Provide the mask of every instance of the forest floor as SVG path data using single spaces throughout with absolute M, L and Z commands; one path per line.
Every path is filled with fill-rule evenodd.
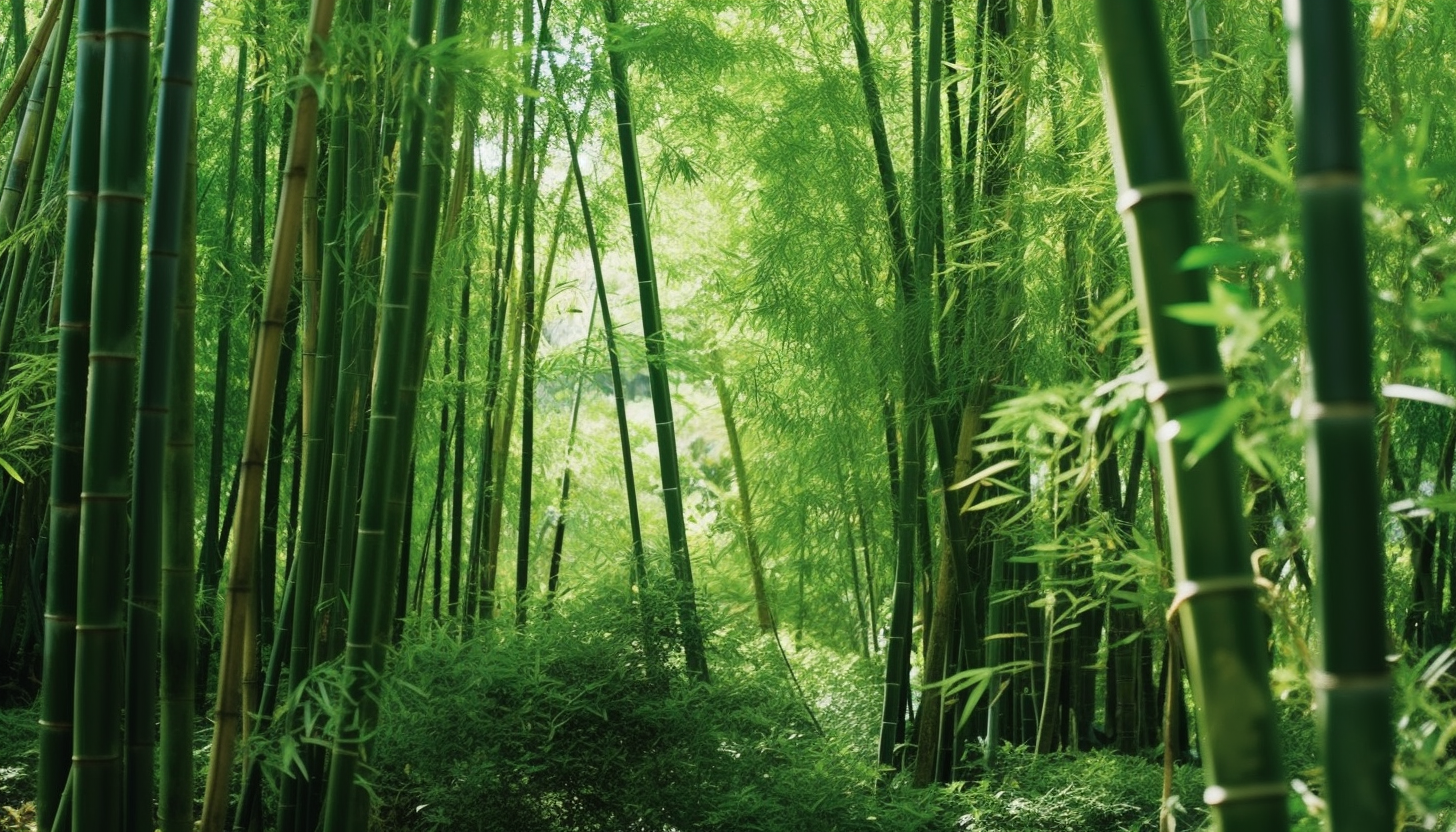
M 1159 750 L 1129 757 L 1106 750 L 1036 755 L 1024 749 L 1004 748 L 994 769 L 974 783 L 917 790 L 901 777 L 886 783 L 873 763 L 880 691 L 874 662 L 811 649 L 789 652 L 803 686 L 803 697 L 787 679 L 782 658 L 768 638 L 718 635 L 712 685 L 650 682 L 629 624 L 602 604 L 596 613 L 558 619 L 520 635 L 489 631 L 465 642 L 433 626 L 413 629 L 396 655 L 385 685 L 372 777 L 379 830 L 503 830 L 539 832 L 770 830 L 774 832 L 902 832 L 955 829 L 982 832 L 1157 832 L 1164 774 Z M 0 830 L 31 830 L 36 708 L 0 710 L 0 807 Z M 1201 770 L 1180 765 L 1173 774 L 1176 829 L 1197 830 L 1206 820 Z M 1305 719 L 1286 720 L 1286 768 L 1297 778 L 1314 765 L 1313 731 Z M 264 735 L 252 748 L 267 760 L 286 757 L 281 738 Z M 1299 798 L 1291 797 L 1291 810 L 1302 816 Z

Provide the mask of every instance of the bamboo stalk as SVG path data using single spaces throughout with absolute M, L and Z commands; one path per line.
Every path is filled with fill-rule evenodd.
M 1170 508 L 1170 537 L 1177 590 L 1174 601 L 1189 648 L 1186 657 L 1198 710 L 1208 801 L 1216 829 L 1244 832 L 1271 832 L 1287 829 L 1286 794 L 1268 678 L 1268 662 L 1244 530 L 1240 487 L 1230 438 L 1191 465 L 1186 460 L 1195 438 L 1180 420 L 1196 410 L 1220 405 L 1226 394 L 1214 329 L 1181 321 L 1165 312 L 1169 304 L 1206 302 L 1206 274 L 1201 270 L 1180 267 L 1180 257 L 1198 241 L 1193 194 L 1181 141 L 1156 6 L 1152 1 L 1099 0 L 1096 7 L 1107 87 L 1107 117 L 1139 311 L 1149 357 L 1148 399 L 1152 407 Z
M 151 642 L 137 655 L 125 655 L 128 530 L 127 501 L 131 494 L 130 454 L 134 412 L 131 406 L 136 363 L 137 306 L 147 163 L 147 121 L 132 116 L 149 108 L 149 4 L 140 0 L 109 0 L 105 17 L 105 64 L 101 113 L 102 153 L 99 166 L 90 355 L 85 434 L 86 447 L 81 486 L 80 546 L 78 562 L 72 808 L 74 829 L 101 832 L 123 828 L 126 795 L 121 730 L 126 696 L 118 694 L 127 671 L 145 673 L 148 687 L 154 684 L 156 649 L 155 616 L 149 618 Z M 137 579 L 156 585 L 159 566 L 155 551 Z M 152 725 L 155 688 L 145 704 L 148 727 Z M 151 789 L 144 796 L 147 829 L 151 828 Z M 157 589 L 152 586 L 145 601 L 155 609 Z
M 1365 256 L 1357 59 L 1349 0 L 1316 3 L 1286 0 L 1284 18 L 1289 30 L 1289 63 L 1297 142 L 1295 169 L 1303 232 L 1305 317 L 1310 373 L 1304 410 L 1309 429 L 1306 453 L 1316 567 L 1321 589 L 1314 597 L 1321 645 L 1311 677 L 1326 777 L 1327 829 L 1338 832 L 1391 830 L 1396 814 L 1391 778 L 1393 736 L 1390 671 L 1385 659 L 1384 555 L 1379 484 L 1376 468 L 1370 305 Z M 1441 476 L 1450 477 L 1449 459 Z
M 299 88 L 287 158 L 287 168 L 280 195 L 264 307 L 259 322 L 243 452 L 243 475 L 233 528 L 232 558 L 220 656 L 213 740 L 200 832 L 222 832 L 227 806 L 229 781 L 241 721 L 241 680 L 245 676 L 244 653 L 250 634 L 247 625 L 248 609 L 252 604 L 254 559 L 256 555 L 262 476 L 282 331 L 286 317 L 301 218 L 303 194 L 315 145 L 319 87 L 305 82 Z M 302 70 L 306 79 L 322 76 L 324 45 L 328 39 L 334 14 L 334 0 L 314 0 L 309 22 L 309 50 Z
M 190 555 L 190 538 L 171 538 L 164 549 L 164 503 L 174 498 L 165 484 L 170 471 L 163 461 L 169 447 L 169 404 L 172 396 L 173 338 L 183 266 L 184 228 L 196 232 L 187 211 L 193 207 L 187 193 L 195 86 L 199 3 L 175 2 L 168 6 L 157 117 L 157 136 L 148 238 L 142 351 L 135 440 L 135 474 L 132 493 L 132 543 L 127 630 L 128 670 L 126 716 L 126 827 L 134 832 L 150 832 L 153 828 L 156 686 L 163 560 L 167 556 L 171 570 L 184 569 L 190 577 L 190 562 L 179 565 L 174 547 L 186 547 L 183 555 Z M 183 748 L 175 734 L 165 762 L 173 771 L 191 771 L 190 748 Z M 176 643 L 177 627 L 191 628 L 190 609 L 186 623 L 167 622 L 172 643 Z M 186 716 L 190 718 L 190 654 L 181 673 L 189 685 Z
M 626 198 L 632 237 L 656 427 L 671 558 L 677 585 L 675 593 L 688 673 L 701 682 L 710 681 L 703 634 L 698 615 L 684 518 L 672 403 L 667 368 L 667 338 L 662 318 L 634 125 L 629 97 L 626 56 L 608 31 L 608 50 Z M 609 30 L 620 23 L 617 0 L 604 0 L 604 16 Z
M 65 246 L 60 292 L 55 433 L 52 448 L 51 506 L 45 614 L 44 653 L 36 807 L 38 830 L 50 832 L 70 773 L 72 756 L 80 504 L 90 331 L 101 115 L 101 85 L 104 62 L 105 5 L 101 0 L 79 0 Z

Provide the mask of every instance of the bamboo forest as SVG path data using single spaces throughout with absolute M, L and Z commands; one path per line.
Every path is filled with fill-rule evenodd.
M 12 0 L 0 43 L 0 626 L 0 830 L 7 832 L 716 832 L 1456 832 L 1456 3 L 1427 0 Z

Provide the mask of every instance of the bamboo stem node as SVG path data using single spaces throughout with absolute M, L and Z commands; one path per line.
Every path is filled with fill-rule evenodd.
M 1145 391 L 1145 400 L 1150 404 L 1155 404 L 1167 397 L 1178 393 L 1213 391 L 1221 393 L 1227 389 L 1227 381 L 1223 373 L 1210 373 L 1163 379 L 1155 379 L 1147 383 Z
M 1295 179 L 1296 189 L 1301 192 L 1342 190 L 1349 189 L 1363 189 L 1363 180 L 1361 174 L 1357 171 L 1345 170 L 1332 170 L 1307 173 L 1299 176 Z
M 1210 806 L 1227 805 L 1231 803 L 1249 802 L 1274 799 L 1284 799 L 1290 788 L 1287 783 L 1280 781 L 1232 786 L 1209 786 L 1204 793 L 1204 801 Z
M 1171 197 L 1194 198 L 1194 191 L 1191 182 L 1184 180 L 1168 180 L 1147 183 L 1128 187 L 1119 195 L 1116 205 L 1119 214 L 1124 214 L 1148 201 Z
M 1360 674 L 1356 673 L 1334 673 L 1322 670 L 1312 670 L 1308 676 L 1311 687 L 1321 690 L 1354 692 L 1359 691 L 1378 691 L 1384 693 L 1390 691 L 1392 684 L 1390 672 Z
M 1179 582 L 1167 614 L 1169 620 L 1171 621 L 1185 602 L 1201 596 L 1234 592 L 1249 591 L 1259 592 L 1263 590 L 1262 584 L 1255 578 L 1247 576 L 1228 576 L 1193 580 L 1187 580 Z

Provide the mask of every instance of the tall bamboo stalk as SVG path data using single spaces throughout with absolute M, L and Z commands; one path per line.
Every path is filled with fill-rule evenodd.
M 1192 188 L 1183 151 L 1156 5 L 1153 1 L 1099 0 L 1096 9 L 1108 89 L 1107 117 L 1139 311 L 1149 357 L 1148 399 L 1153 411 L 1170 511 L 1170 536 L 1177 589 L 1174 602 L 1188 644 L 1187 662 L 1197 704 L 1209 803 L 1216 829 L 1244 832 L 1287 829 L 1285 794 L 1276 722 L 1267 679 L 1268 662 L 1244 530 L 1240 489 L 1230 438 L 1190 465 L 1186 457 L 1196 438 L 1180 420 L 1196 410 L 1219 405 L 1227 394 L 1213 328 L 1186 323 L 1167 314 L 1168 305 L 1207 301 L 1206 273 L 1180 266 L 1180 257 L 1199 241 Z
M 1310 426 L 1306 454 L 1320 591 L 1314 596 L 1322 644 L 1312 674 L 1326 779 L 1323 793 L 1330 811 L 1324 828 L 1338 832 L 1391 830 L 1396 814 L 1391 778 L 1392 726 L 1390 671 L 1385 660 L 1384 559 L 1379 482 L 1375 468 L 1375 409 L 1371 390 L 1372 368 L 1371 321 L 1365 264 L 1357 60 L 1350 2 L 1285 1 L 1284 18 L 1289 30 L 1289 75 L 1296 122 L 1296 184 L 1300 198 L 1305 268 L 1305 319 L 1311 369 L 1304 414 Z
M 572 176 L 576 186 L 596 289 L 596 306 L 600 310 L 612 384 L 621 450 L 632 547 L 631 573 L 633 587 L 640 587 L 645 579 L 645 563 L 632 457 L 630 436 L 615 328 L 612 323 L 595 226 L 580 167 L 578 142 L 568 119 L 562 119 L 571 157 Z
M 169 411 L 173 368 L 173 331 L 176 320 L 184 244 L 183 227 L 195 230 L 186 212 L 193 205 L 186 195 L 195 88 L 199 2 L 185 0 L 168 4 L 158 109 L 151 210 L 148 232 L 140 378 L 137 406 L 132 513 L 131 559 L 127 631 L 128 666 L 126 712 L 126 828 L 135 832 L 154 830 L 153 814 L 157 660 L 163 557 L 167 555 L 172 571 L 178 569 L 176 549 L 164 547 L 164 503 L 175 498 L 165 484 L 169 471 L 163 460 L 169 445 Z M 177 760 L 176 734 L 167 761 L 170 769 L 191 771 L 190 753 L 185 761 Z M 189 537 L 168 542 L 190 555 Z M 175 639 L 177 623 L 169 621 L 169 631 Z M 190 655 L 184 665 L 190 671 Z
M 612 82 L 628 214 L 631 229 L 655 419 L 670 551 L 677 587 L 675 592 L 688 674 L 706 683 L 709 679 L 702 628 L 699 621 L 683 510 L 672 404 L 667 367 L 667 337 L 663 325 L 633 118 L 629 95 L 626 55 L 610 30 L 620 23 L 617 0 L 604 0 L 604 12 L 608 30 L 608 58 Z
M 101 114 L 101 86 L 104 69 L 105 4 L 99 0 L 79 0 L 65 248 L 61 281 L 55 431 L 52 449 L 51 508 L 49 538 L 37 795 L 37 829 L 48 832 L 52 829 L 71 767 L 75 686 L 76 622 L 80 505 L 90 329 Z
M 409 91 L 401 105 L 402 115 L 400 156 L 392 200 L 380 316 L 379 355 L 373 380 L 369 431 L 360 505 L 345 662 L 348 717 L 335 738 L 324 807 L 323 830 L 342 832 L 360 827 L 366 798 L 355 782 L 363 745 L 379 714 L 372 704 L 373 687 L 382 669 L 382 645 L 387 634 L 402 521 L 413 440 L 413 426 L 421 380 L 432 268 L 440 215 L 440 197 L 453 110 L 453 83 L 440 73 L 429 86 L 430 72 L 418 50 L 428 45 L 435 26 L 433 0 L 415 0 L 411 7 L 410 32 L 411 50 L 406 56 Z M 460 0 L 447 0 L 441 5 L 439 27 L 443 37 L 450 37 L 459 25 Z
M 171 402 L 163 488 L 165 492 L 161 592 L 161 654 L 158 827 L 163 832 L 189 832 L 193 827 L 193 808 L 196 627 L 194 433 L 195 318 L 196 300 L 196 135 L 194 106 L 187 149 L 187 170 L 182 193 L 182 226 L 173 334 Z
M 287 160 L 287 169 L 280 193 L 264 308 L 260 316 L 243 451 L 243 477 L 233 530 L 232 556 L 217 691 L 216 716 L 201 827 L 202 832 L 220 832 L 224 823 L 233 758 L 241 720 L 241 681 L 244 675 L 244 655 L 252 634 L 248 627 L 248 607 L 252 604 L 254 560 L 258 543 L 260 491 L 280 344 L 290 294 L 295 254 L 298 246 L 303 194 L 316 144 L 318 87 L 307 82 L 299 87 Z M 309 17 L 308 53 L 303 65 L 304 78 L 318 78 L 322 76 L 324 48 L 333 20 L 334 0 L 315 0 Z
M 522 189 L 519 196 L 522 202 L 521 276 L 525 348 L 522 355 L 521 448 L 515 596 L 515 622 L 518 629 L 526 624 L 532 506 L 536 356 L 540 330 L 537 321 L 535 221 L 539 186 L 534 162 L 536 155 L 536 95 L 525 95 L 522 108 L 521 157 L 524 163 Z M 536 42 L 526 79 L 528 88 L 539 88 L 541 64 L 547 37 L 551 0 L 544 0 Z M 523 3 L 523 33 L 532 31 L 533 3 Z
M 131 494 L 130 448 L 134 414 L 131 408 L 136 359 L 137 306 L 146 176 L 147 122 L 133 117 L 149 107 L 149 4 L 141 0 L 109 0 L 106 11 L 105 56 L 101 120 L 103 143 L 99 169 L 89 375 L 82 482 L 77 594 L 76 687 L 72 779 L 73 829 L 92 831 L 122 829 L 126 799 L 121 731 L 125 697 L 118 695 L 128 668 L 124 648 L 128 527 L 127 502 Z M 131 661 L 141 663 L 148 687 L 155 683 L 156 631 L 154 617 L 150 618 L 150 640 Z M 159 566 L 154 551 L 142 577 L 155 585 Z M 145 719 L 150 734 L 155 703 L 153 687 Z M 144 796 L 147 829 L 151 829 L 151 789 Z M 157 589 L 151 588 L 147 602 L 155 606 Z M 143 755 L 150 770 L 150 753 Z

